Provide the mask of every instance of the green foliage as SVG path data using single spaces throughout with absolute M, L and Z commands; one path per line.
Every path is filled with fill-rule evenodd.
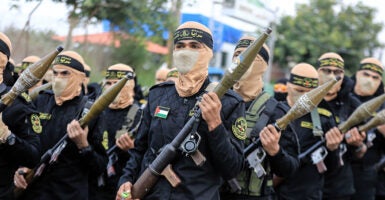
M 112 1 L 106 0 L 85 0 L 81 7 L 81 16 L 89 18 L 93 18 L 99 21 L 106 19 L 111 22 L 111 28 L 118 26 L 120 30 L 123 30 L 136 37 L 140 36 L 144 36 L 149 32 L 153 33 L 150 40 L 157 42 L 161 41 L 162 33 L 169 24 L 172 19 L 166 10 L 164 6 L 167 0 L 151 0 L 147 1 L 129 0 L 116 0 Z
M 306 62 L 315 65 L 319 56 L 327 52 L 335 52 L 340 54 L 345 60 L 345 68 L 348 74 L 356 71 L 359 61 L 365 57 L 373 56 L 374 50 L 384 47 L 378 40 L 378 33 L 383 29 L 383 24 L 373 22 L 376 11 L 376 8 L 371 8 L 366 6 L 361 3 L 347 6 L 336 0 L 310 0 L 310 5 L 302 4 L 296 6 L 296 17 L 286 16 L 282 18 L 277 28 L 278 37 L 274 52 L 275 54 L 275 62 L 278 62 L 280 66 L 286 66 L 291 62 L 297 63 L 302 62 Z

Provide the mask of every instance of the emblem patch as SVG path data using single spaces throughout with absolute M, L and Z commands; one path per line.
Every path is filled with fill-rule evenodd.
M 166 119 L 168 115 L 170 108 L 159 106 L 157 106 L 155 110 L 154 116 L 157 117 L 164 119 Z
M 239 117 L 232 126 L 232 131 L 235 137 L 241 140 L 245 140 L 246 138 L 246 133 L 247 123 L 245 118 L 243 117 Z
M 103 132 L 102 142 L 101 142 L 105 150 L 108 150 L 108 132 L 106 131 Z
M 301 125 L 300 126 L 304 128 L 314 129 L 313 128 L 313 124 L 310 122 L 305 121 L 301 121 Z
M 23 92 L 21 95 L 26 101 L 27 102 L 31 102 L 32 101 L 31 98 L 27 93 Z
M 40 134 L 42 132 L 42 128 L 40 119 L 38 115 L 36 114 L 32 114 L 30 119 L 31 119 L 32 128 L 35 133 Z

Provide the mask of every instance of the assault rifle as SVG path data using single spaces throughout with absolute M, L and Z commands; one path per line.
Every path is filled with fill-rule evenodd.
M 127 81 L 134 78 L 134 72 L 127 72 L 127 75 L 112 86 L 96 100 L 91 107 L 88 112 L 84 113 L 84 115 L 79 120 L 79 124 L 84 127 L 93 119 L 99 115 L 116 97 Z M 68 139 L 68 134 L 65 134 L 53 147 L 45 152 L 42 157 L 38 165 L 33 169 L 25 175 L 26 180 L 28 184 L 32 183 L 35 180 L 41 176 L 44 170 L 50 165 L 56 162 L 60 154 L 65 147 L 67 143 Z M 14 192 L 16 197 L 21 196 L 23 189 L 19 188 L 15 188 Z
M 169 169 L 171 168 L 169 164 L 173 161 L 177 154 L 177 150 L 183 144 L 194 144 L 188 142 L 192 139 L 195 140 L 194 135 L 189 134 L 197 120 L 199 120 L 201 112 L 200 109 L 196 109 L 193 116 L 188 121 L 182 129 L 172 141 L 172 142 L 166 145 L 160 153 L 133 185 L 132 190 L 132 198 L 137 198 L 142 199 L 150 190 L 157 181 L 160 175 L 165 169 Z M 266 40 L 272 29 L 268 29 L 256 40 L 242 53 L 236 58 L 236 60 L 231 67 L 227 69 L 225 75 L 221 81 L 213 90 L 218 96 L 220 99 L 226 92 L 226 91 L 232 87 L 236 81 L 240 79 L 250 66 Z M 176 177 L 168 177 L 172 179 Z
M 118 161 L 118 157 L 117 152 L 116 152 L 118 148 L 116 144 L 111 147 L 111 148 L 107 150 L 107 155 L 109 158 L 109 160 L 107 166 L 107 176 L 110 177 L 116 174 L 115 171 L 114 164 Z M 126 116 L 125 123 L 123 124 L 121 129 L 116 132 L 116 138 L 123 134 L 128 134 L 131 138 L 135 135 L 132 134 L 136 133 L 141 123 L 142 115 L 142 113 L 140 113 L 140 117 L 139 121 L 134 128 L 130 128 L 132 127 L 128 125 L 128 116 Z
M 289 123 L 298 118 L 312 111 L 321 101 L 330 89 L 340 78 L 338 77 L 337 79 L 333 79 L 314 89 L 302 95 L 295 103 L 285 115 L 275 121 L 274 125 L 277 131 L 285 130 Z M 245 148 L 243 152 L 249 165 L 249 168 L 252 168 L 256 174 L 258 178 L 262 178 L 266 173 L 262 165 L 262 163 L 266 155 L 266 154 L 261 145 L 260 138 L 253 138 L 252 143 Z M 235 192 L 241 190 L 239 184 L 235 178 L 228 181 L 228 183 L 232 192 Z M 257 135 L 260 130 L 256 130 L 257 126 L 254 126 L 251 132 L 251 135 Z

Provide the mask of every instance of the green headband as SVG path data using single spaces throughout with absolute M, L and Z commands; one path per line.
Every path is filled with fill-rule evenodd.
M 343 69 L 344 69 L 344 62 L 336 58 L 326 58 L 318 61 L 318 65 L 319 67 L 332 66 L 337 67 Z
M 370 70 L 379 74 L 382 76 L 382 75 L 384 71 L 384 69 L 380 66 L 377 65 L 373 63 L 364 63 L 360 64 L 360 70 Z
M 109 79 L 120 79 L 124 78 L 129 71 L 117 70 L 107 70 L 106 75 L 106 77 L 104 78 Z
M 296 85 L 308 88 L 314 88 L 318 87 L 318 79 L 314 78 L 304 77 L 298 75 L 292 74 L 290 74 L 290 77 L 289 82 Z

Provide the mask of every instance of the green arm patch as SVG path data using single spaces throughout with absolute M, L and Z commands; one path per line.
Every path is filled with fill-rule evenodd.
M 243 117 L 239 117 L 234 123 L 232 126 L 232 132 L 235 137 L 241 140 L 245 140 L 246 138 L 246 133 L 247 123 L 245 118 Z
M 36 114 L 32 114 L 30 118 L 32 126 L 33 131 L 38 134 L 42 133 L 42 127 L 40 119 L 38 115 Z
M 313 128 L 313 124 L 310 122 L 305 121 L 301 121 L 301 125 L 300 126 L 304 128 L 314 129 Z
M 323 115 L 327 117 L 330 117 L 332 114 L 329 110 L 321 108 L 318 108 L 318 113 Z
M 32 101 L 31 98 L 27 93 L 23 92 L 22 94 L 21 92 L 21 97 L 23 97 L 23 99 L 27 102 L 31 102 Z

